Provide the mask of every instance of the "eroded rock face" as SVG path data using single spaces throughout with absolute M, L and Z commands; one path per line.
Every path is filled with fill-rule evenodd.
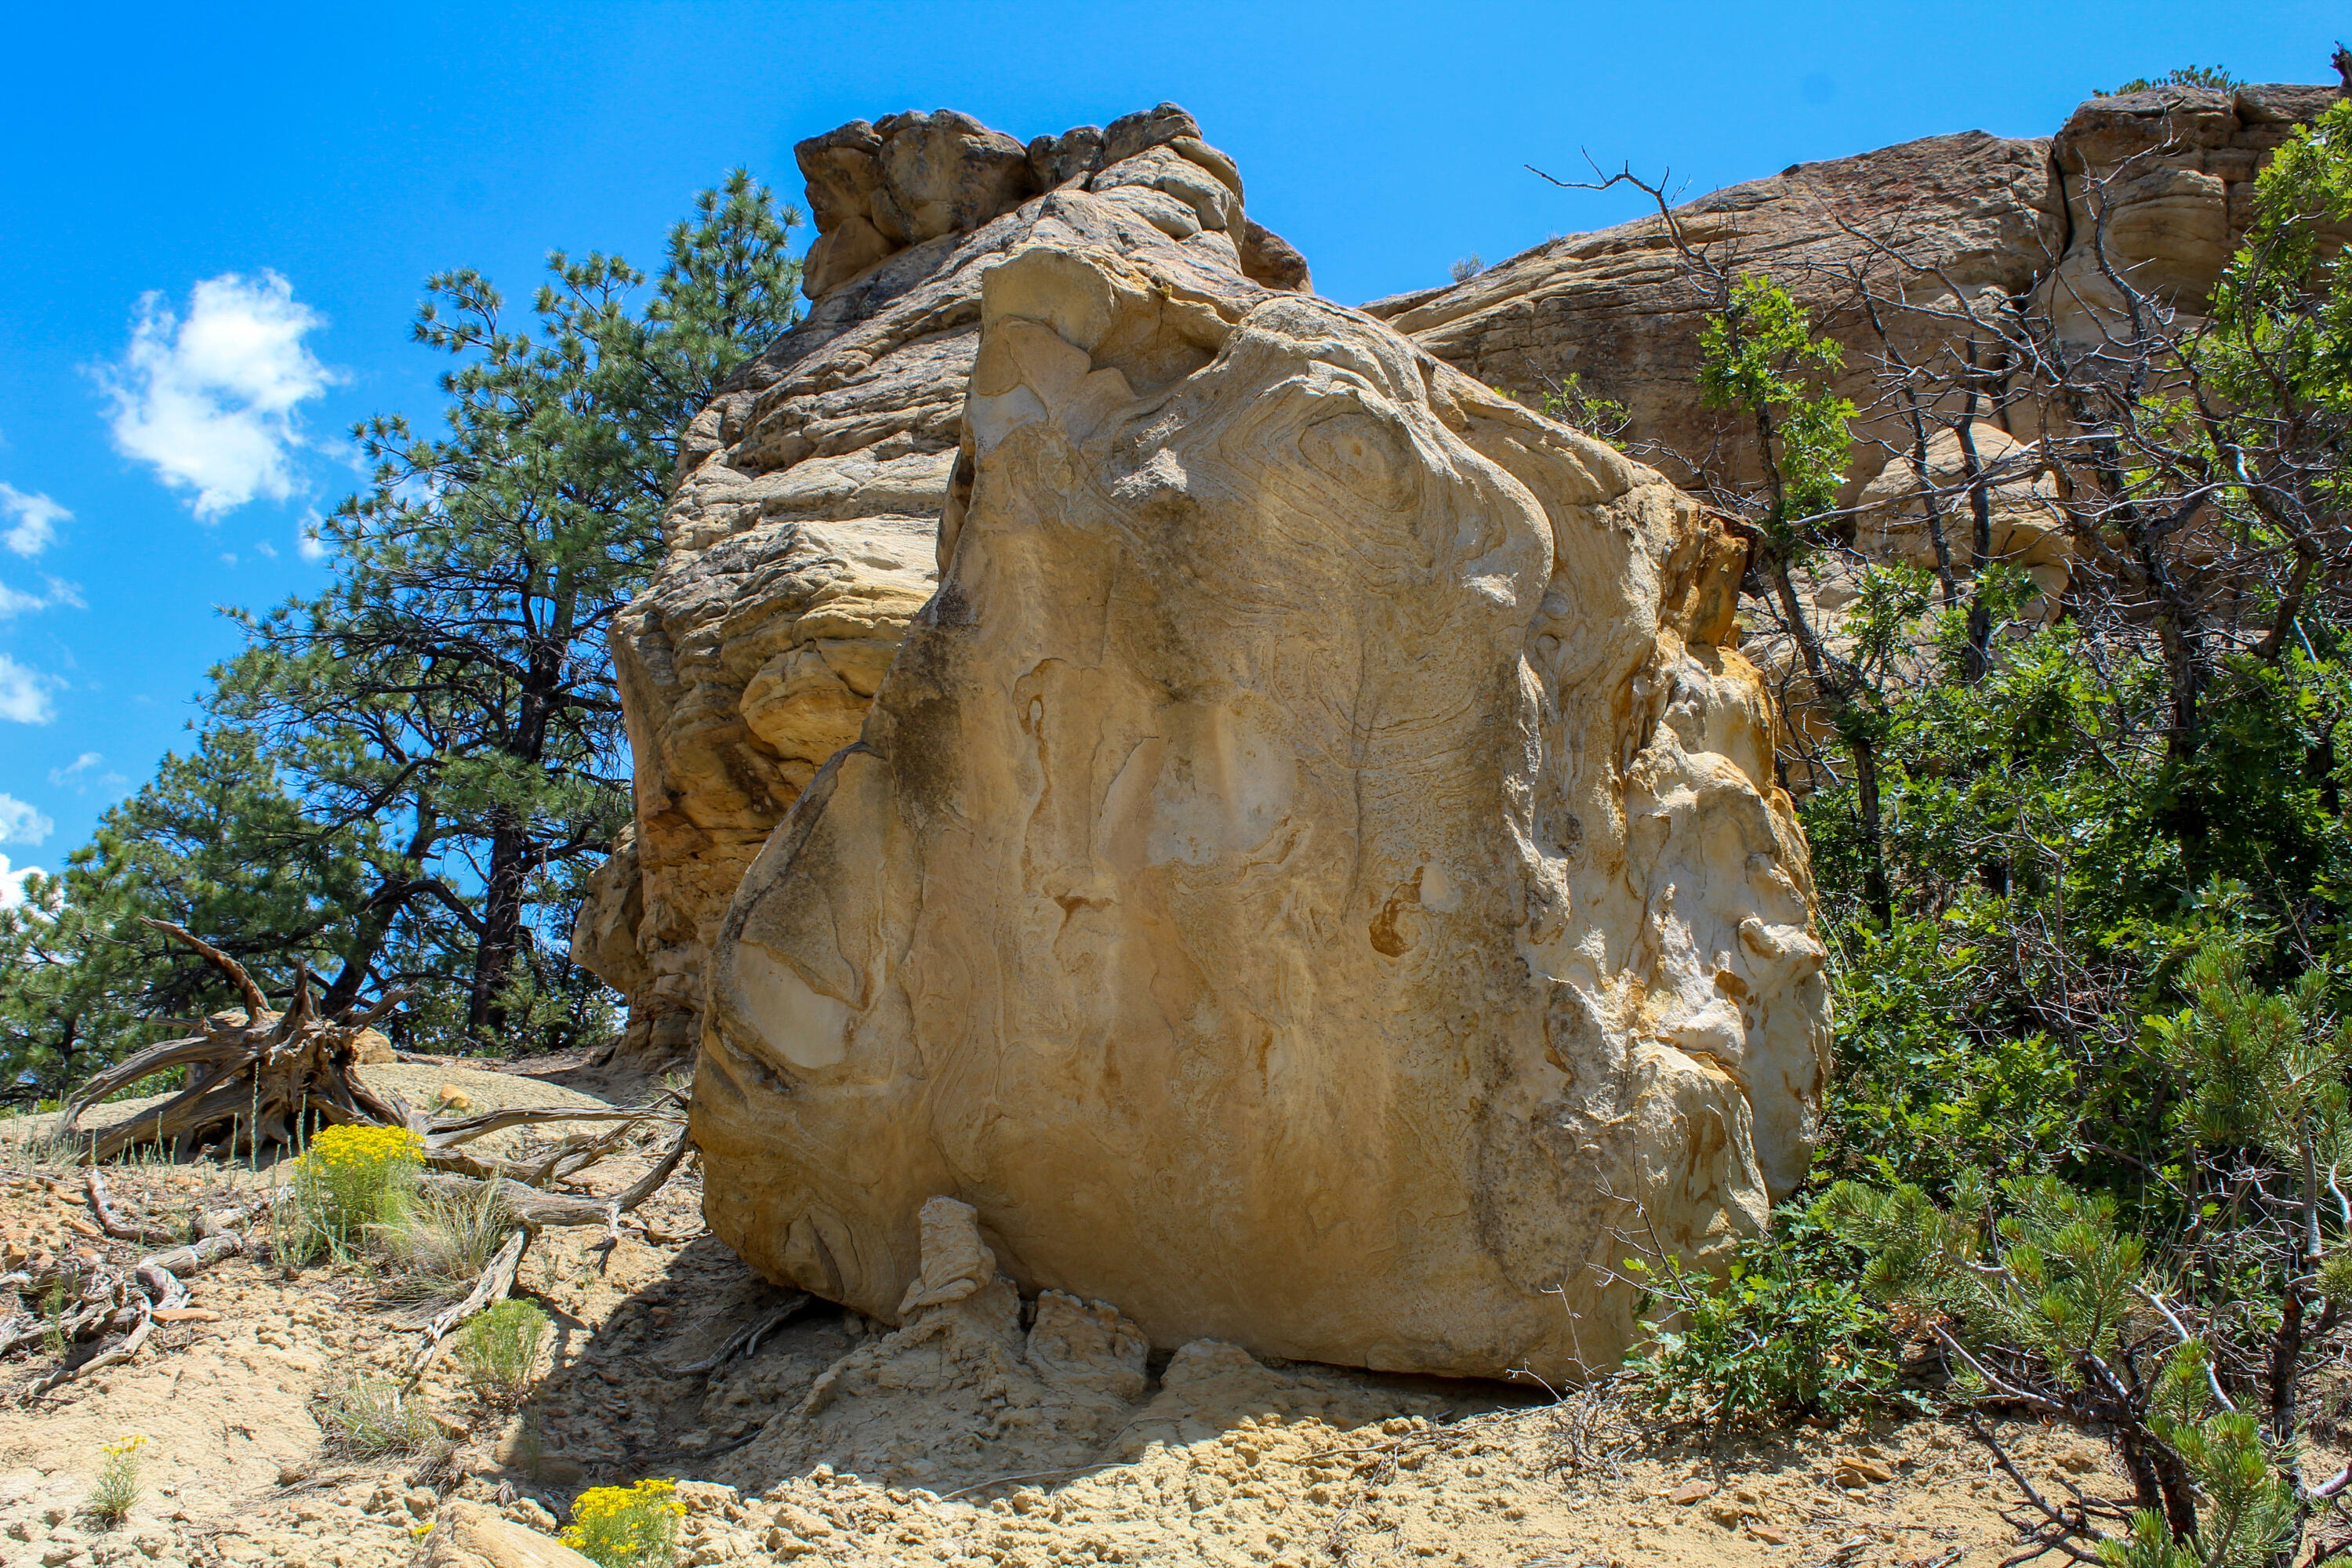
M 1303 289 L 1306 272 L 1295 251 L 1243 216 L 1240 174 L 1180 108 L 1168 106 L 1023 145 L 950 110 L 854 122 L 798 148 L 821 237 L 807 264 L 814 309 L 689 428 L 667 528 L 668 553 L 654 582 L 619 620 L 612 642 L 633 752 L 637 814 L 633 842 L 603 871 L 575 932 L 574 957 L 630 998 L 629 1053 L 656 1062 L 690 1052 L 698 1035 L 705 957 L 730 895 L 775 823 L 825 759 L 854 739 L 907 624 L 935 585 L 940 519 L 951 491 L 977 329 L 981 275 L 1040 224 L 1079 222 L 1089 244 L 1173 243 L 1221 278 L 1254 268 Z
M 2298 125 L 2316 117 L 2340 96 L 2334 87 L 2255 83 L 2227 92 L 2173 86 L 2093 100 L 2076 109 L 2052 143 L 2052 159 L 2064 203 L 2070 242 L 2055 270 L 2040 283 L 2042 299 L 2064 337 L 2093 342 L 2105 330 L 2121 330 L 2126 314 L 2122 295 L 2098 264 L 2098 237 L 2103 234 L 2109 264 L 2130 286 L 2173 308 L 2198 312 L 2251 222 L 2253 180 L 2262 164 Z
M 1803 842 L 1771 773 L 1772 714 L 1757 672 L 1727 644 L 1744 552 L 1656 473 L 1485 390 L 1365 315 L 1247 282 L 1235 255 L 1130 192 L 1175 199 L 1154 179 L 1052 193 L 934 264 L 971 269 L 980 295 L 958 462 L 939 531 L 942 575 L 881 682 L 857 742 L 824 763 L 747 872 L 714 942 L 693 1116 L 712 1228 L 763 1271 L 884 1320 L 986 1270 L 923 1271 L 924 1205 L 945 1195 L 972 1205 L 993 1265 L 1020 1287 L 1113 1304 L 1156 1346 L 1223 1339 L 1258 1352 L 1385 1369 L 1482 1375 L 1612 1357 L 1630 1332 L 1629 1300 L 1597 1280 L 1638 1212 L 1669 1247 L 1712 1262 L 1802 1175 L 1824 1067 L 1825 1006 Z M 732 418 L 738 452 L 761 441 L 758 400 Z
M 1838 387 L 1864 409 L 1850 483 L 1856 491 L 1908 444 L 1896 410 L 1873 415 L 1872 366 L 1885 352 L 1849 299 L 1848 270 L 1869 266 L 1882 297 L 1903 304 L 1881 316 L 1895 348 L 1915 366 L 1966 336 L 1955 309 L 2039 296 L 2068 335 L 2091 336 L 2117 300 L 2098 268 L 2095 245 L 2103 223 L 2109 261 L 2137 287 L 2169 306 L 2198 310 L 2250 220 L 2253 176 L 2270 152 L 2339 97 L 2336 88 L 2268 83 L 2221 92 L 2179 86 L 2089 100 L 2052 138 L 2009 140 L 1975 132 L 1928 138 L 1847 158 L 1807 164 L 1701 197 L 1676 210 L 1689 243 L 1780 280 L 1850 353 Z M 1538 401 L 1547 384 L 1576 374 L 1589 392 L 1627 405 L 1632 436 L 1724 477 L 1743 478 L 1743 437 L 1728 414 L 1702 407 L 1696 383 L 1706 301 L 1681 268 L 1665 223 L 1654 218 L 1549 241 L 1457 285 L 1393 297 L 1364 307 L 1477 379 Z M 2013 433 L 2031 441 L 2031 409 Z M 1661 457 L 1676 479 L 1688 471 Z
M 2059 196 L 2053 191 L 2047 142 L 1968 133 L 1928 138 L 1844 159 L 1806 164 L 1699 198 L 1677 210 L 1685 242 L 1774 278 L 1811 310 L 1817 326 L 1853 345 L 1839 388 L 1866 408 L 1874 400 L 1864 321 L 1843 307 L 1846 269 L 1875 259 L 1871 245 L 1841 225 L 1899 242 L 1913 261 L 1939 274 L 1912 278 L 1903 291 L 1918 310 L 1884 317 L 1899 347 L 1918 363 L 1950 332 L 1948 316 L 1960 299 L 2003 298 L 2031 289 L 2065 244 Z M 1626 405 L 1633 440 L 1655 444 L 1722 478 L 1745 478 L 1746 435 L 1732 414 L 1702 406 L 1696 384 L 1707 297 L 1685 272 L 1665 221 L 1656 217 L 1547 242 L 1456 286 L 1377 301 L 1366 307 L 1441 358 L 1483 381 L 1538 403 L 1547 386 L 1576 375 L 1589 392 Z M 1878 451 L 1865 442 L 1860 456 L 1874 473 Z M 1678 479 L 1690 471 L 1662 457 Z

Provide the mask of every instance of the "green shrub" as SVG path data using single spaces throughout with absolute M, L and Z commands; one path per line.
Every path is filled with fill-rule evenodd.
M 534 1302 L 510 1299 L 498 1302 L 470 1321 L 464 1328 L 456 1358 L 478 1397 L 491 1404 L 518 1399 L 530 1388 L 537 1357 L 549 1333 L 549 1315 Z
M 1668 1424 L 1704 1423 L 1720 1427 L 1766 1426 L 1808 1415 L 1839 1416 L 1864 1411 L 1896 1397 L 1896 1374 L 1885 1315 L 1846 1284 L 1799 1266 L 1788 1253 L 1751 1245 L 1721 1281 L 1689 1270 L 1677 1259 L 1628 1261 L 1624 1271 L 1644 1290 L 1643 1311 L 1669 1311 L 1674 1327 L 1659 1330 L 1650 1348 L 1625 1363 L 1629 1389 L 1650 1416 Z

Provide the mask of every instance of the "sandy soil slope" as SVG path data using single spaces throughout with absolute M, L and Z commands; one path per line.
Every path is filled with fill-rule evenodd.
M 1559 1412 L 1540 1390 L 1264 1363 L 1206 1341 L 1121 1375 L 1081 1342 L 1108 1314 L 983 1299 L 893 1332 L 819 1303 L 710 1372 L 687 1371 L 787 1300 L 700 1229 L 697 1180 L 689 1172 L 643 1209 L 615 1240 L 593 1228 L 545 1232 L 530 1246 L 520 1286 L 552 1314 L 556 1331 L 537 1387 L 517 1410 L 485 1408 L 444 1357 L 423 1387 L 452 1445 L 446 1461 L 355 1463 L 325 1449 L 312 1409 L 323 1387 L 356 1369 L 390 1376 L 415 1353 L 418 1309 L 381 1300 L 379 1279 L 241 1257 L 194 1277 L 194 1306 L 218 1318 L 163 1326 L 136 1361 L 28 1404 L 23 1390 L 49 1363 L 37 1345 L 0 1363 L 0 1564 L 403 1564 L 445 1498 L 464 1495 L 551 1532 L 581 1487 L 664 1475 L 687 1481 L 682 1562 L 1267 1564 L 1457 1563 L 1529 1568 L 1614 1564 L 1994 1564 L 2014 1547 L 1998 1511 L 2011 1493 L 1961 1434 L 1937 1422 L 1803 1430 L 1766 1442 L 1655 1444 L 1612 1465 L 1571 1467 Z M 0 1247 L 142 1250 L 96 1234 L 75 1172 L 30 1163 L 0 1126 Z M 367 1069 L 421 1100 L 450 1082 L 487 1105 L 638 1100 L 644 1089 L 434 1066 Z M 148 1437 L 147 1496 L 121 1529 L 100 1531 L 78 1512 L 103 1445 L 135 1433 Z M 148 1166 L 111 1174 L 119 1206 L 164 1220 L 247 1175 L 204 1167 Z M 2106 1457 L 2079 1438 L 2012 1433 L 2028 1468 L 2095 1484 Z M 592 1172 L 594 1190 L 617 1190 L 651 1157 L 639 1151 Z

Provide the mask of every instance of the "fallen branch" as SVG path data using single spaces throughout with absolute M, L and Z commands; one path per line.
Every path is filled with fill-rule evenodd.
M 437 1354 L 447 1334 L 473 1316 L 507 1297 L 512 1288 L 530 1237 L 530 1227 L 518 1227 L 492 1258 L 473 1289 L 462 1301 L 436 1315 L 425 1327 L 425 1342 L 410 1370 L 408 1382 L 413 1387 Z
M 202 1239 L 220 1234 L 237 1231 L 291 1194 L 291 1186 L 281 1186 L 257 1196 L 252 1202 L 232 1208 L 200 1214 L 194 1219 L 194 1227 L 196 1237 Z
M 506 1177 L 481 1179 L 441 1173 L 419 1178 L 419 1190 L 455 1196 L 472 1196 L 486 1184 L 495 1184 L 501 1201 L 519 1220 L 532 1227 L 595 1225 L 614 1228 L 617 1215 L 634 1210 L 667 1183 L 689 1149 L 689 1132 L 684 1127 L 662 1159 L 633 1185 L 610 1199 L 593 1199 L 550 1193 Z
M 27 1401 L 38 1398 L 57 1388 L 91 1375 L 104 1368 L 130 1361 L 143 1345 L 153 1326 L 152 1308 L 143 1296 L 136 1298 L 136 1322 L 123 1341 L 76 1366 L 61 1366 L 28 1387 L 25 1396 Z
M 245 1237 L 237 1232 L 221 1232 L 173 1248 L 142 1260 L 135 1268 L 157 1268 L 180 1275 L 199 1271 L 222 1258 L 244 1252 L 246 1246 Z
M 746 1356 L 756 1354 L 759 1341 L 809 1306 L 812 1298 L 802 1292 L 793 1292 L 790 1299 L 753 1323 L 740 1328 L 728 1339 L 715 1353 L 692 1363 L 669 1369 L 680 1375 L 707 1374 L 740 1352 Z
M 174 1235 L 163 1227 L 137 1226 L 122 1218 L 111 1206 L 104 1183 L 97 1167 L 91 1166 L 86 1172 L 86 1192 L 89 1205 L 101 1230 L 110 1238 L 151 1244 L 175 1240 Z

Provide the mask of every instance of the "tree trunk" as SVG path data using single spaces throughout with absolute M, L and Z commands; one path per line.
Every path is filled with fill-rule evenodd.
M 519 817 L 509 807 L 499 806 L 490 814 L 493 826 L 488 879 L 483 900 L 484 930 L 478 941 L 468 1000 L 467 1034 L 487 1043 L 507 1028 L 509 1016 L 499 996 L 509 981 L 520 939 L 520 924 L 531 846 Z
M 1974 685 L 1990 671 L 1990 606 L 1988 602 L 1985 574 L 1991 554 L 1990 496 L 1972 432 L 1978 411 L 1976 345 L 1972 337 L 1967 346 L 1968 379 L 1964 387 L 1965 404 L 1956 432 L 1973 521 L 1971 552 L 1972 593 L 1967 622 L 1968 645 L 1964 670 L 1967 680 Z
M 509 1020 L 499 995 L 509 984 L 520 943 L 526 886 L 538 847 L 530 836 L 529 821 L 510 805 L 499 805 L 489 811 L 490 853 L 483 901 L 483 921 L 468 1001 L 467 1033 L 481 1041 L 503 1033 Z M 572 617 L 572 593 L 560 585 L 552 595 L 545 629 L 534 638 L 511 738 L 505 750 L 512 760 L 536 771 L 542 763 L 547 735 L 562 687 Z

